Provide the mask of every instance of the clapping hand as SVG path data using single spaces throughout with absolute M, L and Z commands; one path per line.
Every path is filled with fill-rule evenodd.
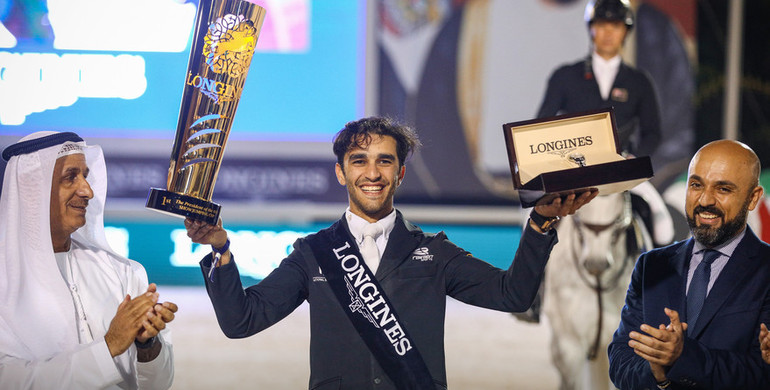
M 142 322 L 143 328 L 142 330 L 136 338 L 138 342 L 143 343 L 155 336 L 162 330 L 166 328 L 166 324 L 174 320 L 176 313 L 178 309 L 177 305 L 172 302 L 163 302 L 161 303 L 156 303 L 146 314 L 144 321 Z M 148 292 L 156 293 L 157 287 L 153 282 L 148 288 Z
M 640 325 L 640 330 L 646 334 L 633 331 L 629 334 L 630 340 L 628 345 L 633 348 L 635 353 L 649 362 L 651 370 L 657 381 L 661 382 L 666 379 L 664 367 L 671 366 L 681 355 L 684 345 L 684 332 L 687 328 L 687 324 L 680 322 L 678 312 L 667 308 L 664 308 L 665 314 L 670 318 L 670 324 L 667 326 L 662 324 L 657 328 L 644 324 Z
M 762 359 L 767 363 L 770 364 L 770 332 L 767 327 L 764 323 L 762 323 L 760 329 L 759 339 Z
M 153 306 L 157 303 L 158 297 L 157 292 L 149 290 L 133 299 L 127 294 L 119 305 L 116 312 L 104 337 L 112 358 L 125 352 L 138 336 L 147 318 L 147 313 L 153 310 Z

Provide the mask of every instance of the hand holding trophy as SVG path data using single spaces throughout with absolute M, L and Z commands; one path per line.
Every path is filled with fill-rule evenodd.
M 215 224 L 219 218 L 220 206 L 210 201 L 225 147 L 265 15 L 265 10 L 250 0 L 201 0 L 197 12 L 193 42 L 189 60 L 175 138 L 172 150 L 166 190 L 151 188 L 145 207 L 158 211 Z

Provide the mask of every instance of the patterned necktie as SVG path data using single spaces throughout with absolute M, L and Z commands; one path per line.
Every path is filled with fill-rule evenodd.
M 363 236 L 363 241 L 360 247 L 360 251 L 365 262 L 373 274 L 376 273 L 380 260 L 380 254 L 376 243 L 376 239 L 382 232 L 380 225 L 376 223 L 370 223 L 364 227 L 362 234 Z
M 720 252 L 708 249 L 703 252 L 703 258 L 701 262 L 697 267 L 692 277 L 687 296 L 687 317 L 688 329 L 692 329 L 695 325 L 707 295 L 707 290 L 709 282 L 711 269 L 711 263 L 720 256 Z

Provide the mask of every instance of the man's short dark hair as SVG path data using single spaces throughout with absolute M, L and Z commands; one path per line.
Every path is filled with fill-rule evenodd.
M 400 124 L 389 118 L 385 117 L 369 117 L 354 121 L 348 122 L 343 129 L 335 135 L 333 143 L 333 150 L 341 167 L 344 167 L 343 163 L 345 154 L 350 150 L 356 147 L 364 149 L 372 142 L 372 135 L 386 136 L 390 136 L 395 139 L 397 146 L 397 156 L 399 160 L 399 167 L 404 165 L 407 159 L 422 145 L 416 133 L 410 127 Z

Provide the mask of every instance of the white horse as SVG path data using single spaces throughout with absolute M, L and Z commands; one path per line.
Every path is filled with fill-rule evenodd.
M 651 248 L 651 241 L 643 223 L 632 213 L 630 195 L 623 193 L 598 197 L 578 211 L 575 215 L 562 219 L 558 226 L 559 241 L 553 249 L 546 270 L 542 311 L 547 317 L 552 331 L 551 350 L 552 361 L 561 375 L 561 390 L 584 389 L 598 390 L 614 388 L 608 377 L 609 365 L 606 350 L 619 323 L 621 310 L 635 261 L 641 251 Z

